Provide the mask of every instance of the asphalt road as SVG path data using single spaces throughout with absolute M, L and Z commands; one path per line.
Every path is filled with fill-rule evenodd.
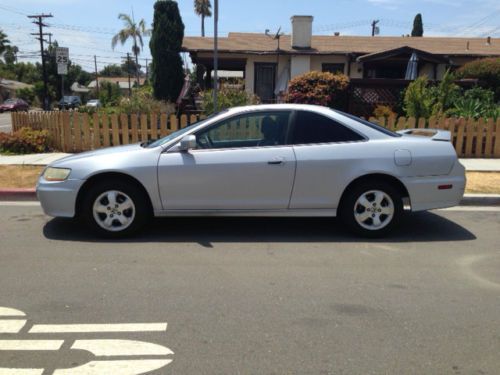
M 100 366 L 119 361 L 133 373 L 138 373 L 139 360 L 132 364 L 131 359 L 174 360 L 152 374 L 491 374 L 498 374 L 500 367 L 500 211 L 439 211 L 416 214 L 404 220 L 402 228 L 389 239 L 366 241 L 347 236 L 334 219 L 166 219 L 155 221 L 144 235 L 131 241 L 96 241 L 72 221 L 48 218 L 36 207 L 10 206 L 0 203 L 0 306 L 18 309 L 27 314 L 24 318 L 0 317 L 0 329 L 17 331 L 0 334 L 0 368 L 46 368 L 42 375 L 52 374 L 54 369 L 76 367 L 97 359 Z M 169 328 L 144 332 L 146 326 L 133 332 L 122 323 L 166 323 Z M 160 345 L 161 351 L 131 348 L 138 341 Z M 51 345 L 61 339 L 59 350 L 40 350 L 36 346 Z M 84 373 L 121 374 L 110 369 Z M 129 351 L 123 342 L 99 340 L 129 340 Z M 97 348 L 94 352 L 80 349 L 88 345 Z M 57 374 L 81 374 L 71 370 Z M 102 349 L 112 342 L 115 349 Z M 31 340 L 31 351 L 24 340 Z
M 12 129 L 11 118 L 11 114 L 8 112 L 4 112 L 6 113 L 0 113 L 0 132 L 5 132 L 10 133 Z

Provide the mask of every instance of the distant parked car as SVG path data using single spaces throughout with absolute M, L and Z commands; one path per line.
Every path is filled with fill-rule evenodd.
M 76 96 L 65 96 L 59 101 L 58 106 L 59 110 L 68 109 L 73 109 L 77 108 L 82 105 L 82 103 L 80 97 Z
M 414 212 L 458 205 L 463 196 L 465 185 L 465 169 L 459 162 L 448 131 L 428 129 L 404 130 L 398 133 L 348 114 L 322 107 L 286 104 L 232 108 L 155 141 L 104 149 L 70 156 L 48 165 L 37 183 L 37 195 L 47 215 L 59 217 L 80 217 L 97 233 L 108 236 L 128 235 L 142 227 L 149 216 L 337 216 L 354 231 L 364 236 L 379 236 L 387 233 L 402 219 L 405 208 Z
M 29 109 L 29 104 L 25 101 L 21 99 L 9 99 L 4 102 L 4 103 L 0 105 L 0 113 L 2 113 L 8 111 L 14 112 L 21 111 L 28 111 Z
M 86 107 L 93 108 L 101 108 L 102 106 L 102 105 L 99 99 L 92 99 L 87 102 Z

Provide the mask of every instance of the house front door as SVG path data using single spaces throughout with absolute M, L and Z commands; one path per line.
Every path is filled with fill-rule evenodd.
M 255 88 L 254 93 L 260 98 L 262 103 L 268 103 L 273 101 L 274 97 L 275 84 L 276 64 L 268 63 L 255 63 Z

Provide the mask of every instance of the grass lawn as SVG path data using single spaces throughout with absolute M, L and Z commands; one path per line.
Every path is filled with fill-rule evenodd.
M 38 177 L 44 168 L 43 166 L 0 166 L 0 188 L 33 188 Z M 489 193 L 500 194 L 500 173 L 484 172 L 467 172 L 467 180 L 466 193 Z

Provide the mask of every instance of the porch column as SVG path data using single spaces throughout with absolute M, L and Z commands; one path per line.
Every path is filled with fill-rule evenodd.
M 205 84 L 205 89 L 211 89 L 212 87 L 212 69 L 208 68 L 206 69 Z

